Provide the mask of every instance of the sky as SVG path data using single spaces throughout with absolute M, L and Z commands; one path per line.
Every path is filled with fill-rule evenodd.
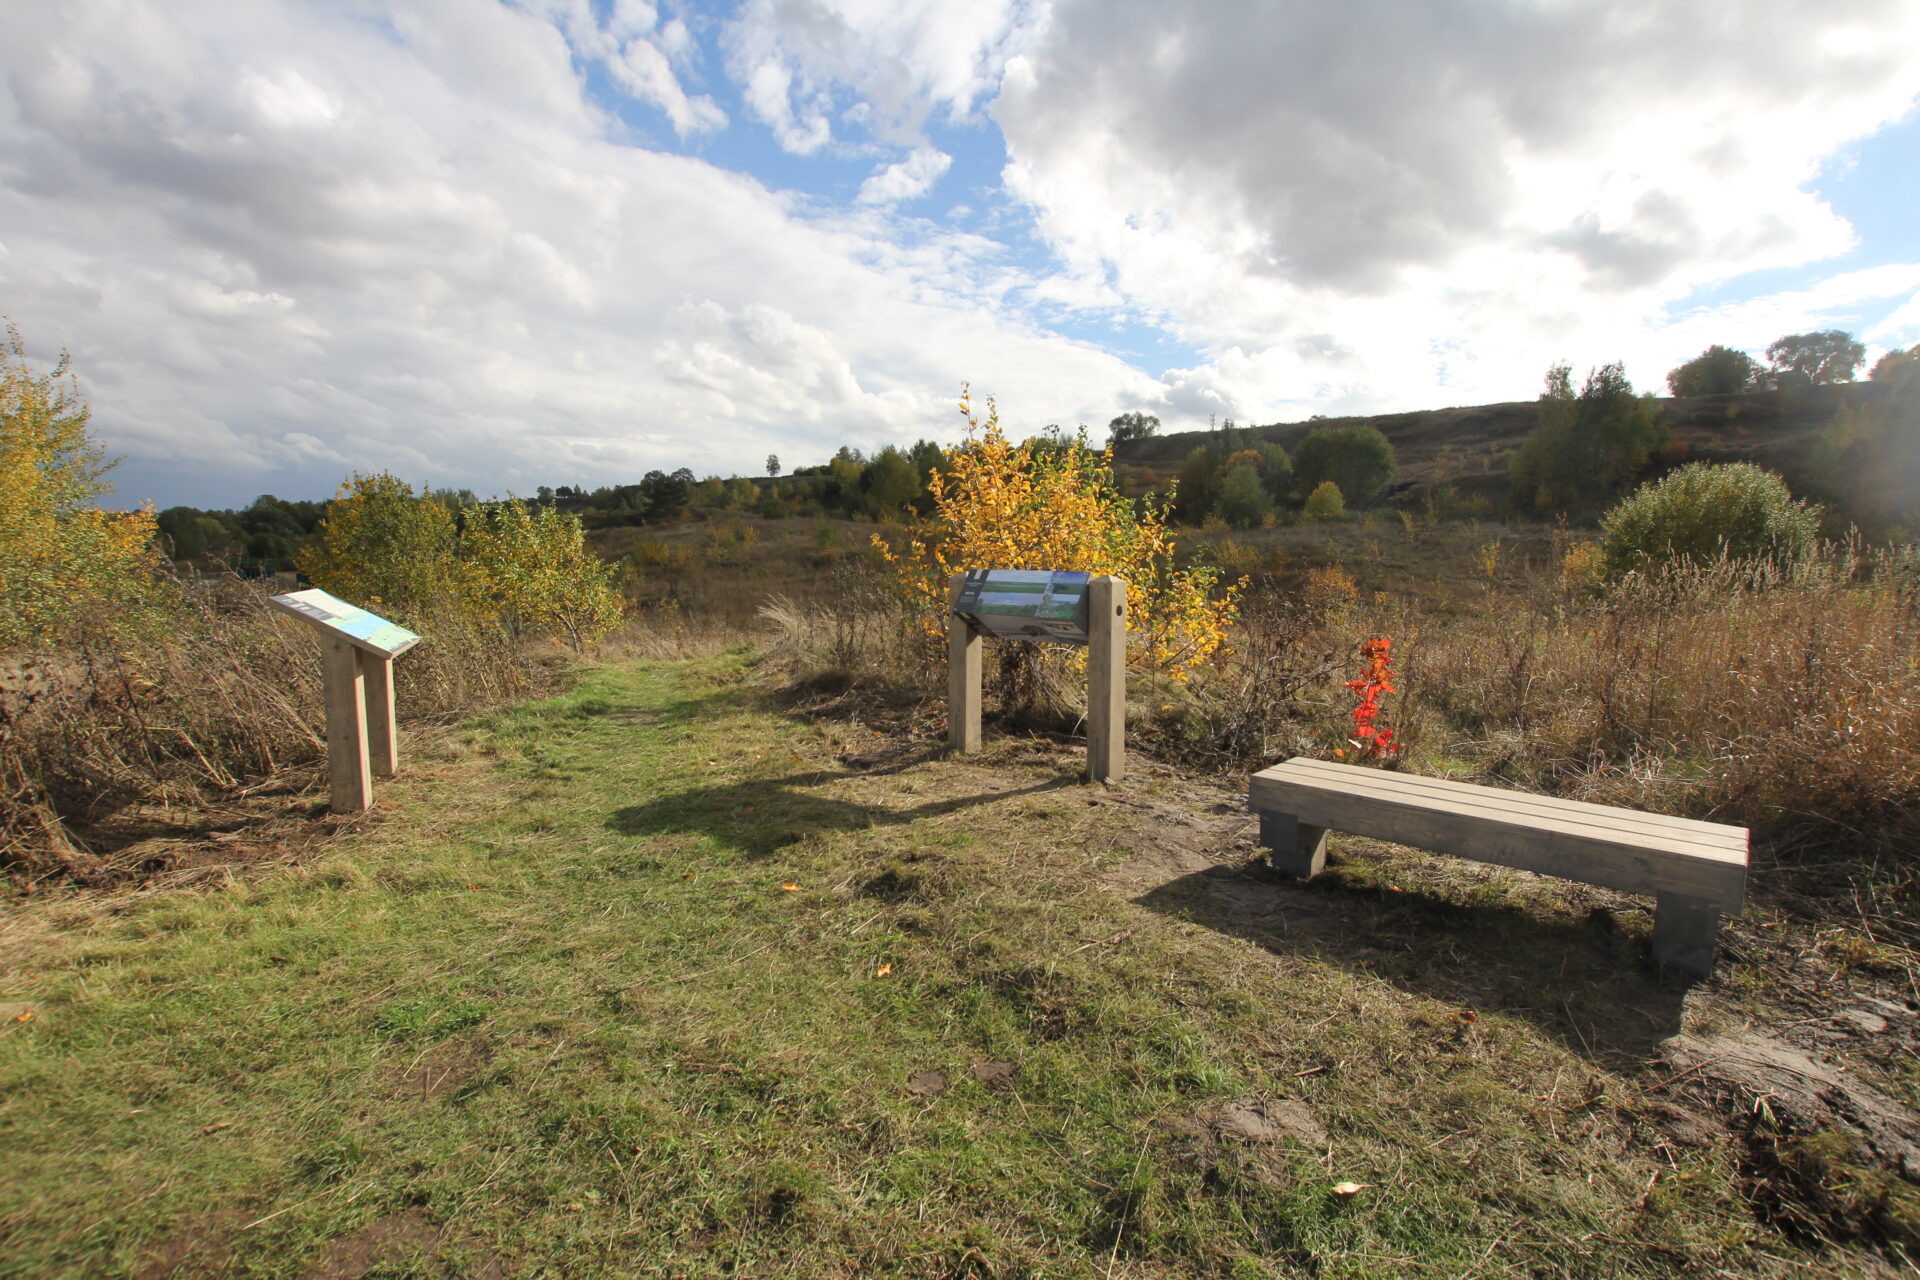
M 993 397 L 1016 432 L 1151 412 L 1170 430 L 1532 399 L 1550 365 L 1622 362 L 1640 390 L 1663 391 L 1666 370 L 1717 342 L 1757 354 L 1783 334 L 1842 327 L 1878 353 L 1920 343 L 1920 6 L 1909 0 L 796 0 L 8 0 L 0 63 L 0 306 L 37 360 L 69 352 L 124 504 L 243 506 L 257 495 L 324 498 L 351 472 L 390 471 L 417 484 L 529 495 L 539 485 L 632 483 L 652 469 L 744 475 L 824 461 L 836 448 L 959 439 L 961 384 Z

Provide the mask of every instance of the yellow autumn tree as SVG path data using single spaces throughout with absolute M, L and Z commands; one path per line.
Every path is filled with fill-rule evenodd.
M 103 477 L 113 464 L 87 432 L 91 412 L 79 394 L 65 353 L 48 373 L 36 373 L 26 356 L 20 333 L 9 323 L 0 357 L 0 651 L 57 642 L 83 618 L 108 623 L 126 620 L 151 597 L 155 579 L 154 518 L 149 508 L 128 512 L 101 511 L 96 501 L 113 490 Z
M 1150 496 L 1136 503 L 1124 497 L 1113 484 L 1110 454 L 1091 452 L 1083 437 L 1058 437 L 1015 444 L 1006 438 L 991 397 L 984 425 L 976 416 L 969 390 L 964 388 L 959 408 L 967 421 L 967 440 L 929 480 L 934 512 L 909 530 L 899 551 L 876 536 L 875 545 L 894 569 L 921 627 L 931 640 L 945 634 L 950 574 L 972 568 L 1077 570 L 1122 577 L 1129 585 L 1130 659 L 1181 680 L 1222 646 L 1236 614 L 1237 583 L 1221 588 L 1219 568 L 1196 562 L 1177 567 L 1163 503 Z
M 411 484 L 384 472 L 352 475 L 328 504 L 314 540 L 298 556 L 299 569 L 318 586 L 346 600 L 411 625 L 423 622 L 428 612 L 457 596 L 460 575 L 455 556 L 456 531 L 453 514 L 441 503 L 414 493 Z
M 576 650 L 608 633 L 621 619 L 620 599 L 612 584 L 612 570 L 588 549 L 579 517 L 544 505 L 530 511 L 524 502 L 512 500 L 468 506 L 462 510 L 461 559 L 467 590 L 515 632 L 563 632 Z

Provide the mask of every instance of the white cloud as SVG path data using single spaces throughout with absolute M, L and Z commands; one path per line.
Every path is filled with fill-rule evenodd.
M 952 121 L 968 118 L 978 101 L 994 89 L 1002 63 L 1023 36 L 1029 16 L 1027 0 L 974 0 L 968 4 L 935 0 L 747 0 L 726 28 L 731 70 L 753 110 L 788 150 L 809 154 L 830 142 L 836 99 L 854 98 L 855 119 L 880 142 L 898 146 L 916 146 L 928 117 L 939 111 Z
M 637 96 L 657 107 L 666 115 L 679 136 L 724 128 L 728 124 L 726 113 L 707 95 L 688 97 L 671 68 L 668 54 L 645 39 L 636 38 L 627 42 L 619 56 L 610 63 L 620 82 Z
M 974 286 L 1001 278 L 992 243 L 936 229 L 903 230 L 876 210 L 825 223 L 796 218 L 789 199 L 700 160 L 622 145 L 582 97 L 569 46 L 547 21 L 494 7 L 416 9 L 389 27 L 289 3 L 223 4 L 152 0 L 105 11 L 27 4 L 0 50 L 0 297 L 36 352 L 71 348 L 106 446 L 128 458 L 118 476 L 122 497 L 228 504 L 268 489 L 287 495 L 330 493 L 348 465 L 485 491 L 630 480 L 654 467 L 755 471 L 768 451 L 799 461 L 837 447 L 956 434 L 952 399 L 963 377 L 1000 394 L 1017 422 L 1102 422 L 1153 384 L 1112 356 L 996 315 Z
M 862 184 L 857 199 L 862 204 L 891 204 L 918 198 L 926 194 L 951 165 L 952 157 L 932 147 L 918 147 L 906 159 L 878 170 Z
M 1839 324 L 1888 347 L 1920 341 L 1920 268 L 1898 264 L 1768 296 L 1702 307 L 1696 291 L 1761 268 L 1818 263 L 1847 248 L 1854 231 L 1807 188 L 1825 155 L 1907 110 L 1920 83 L 1920 9 L 1902 0 L 1857 0 L 1844 11 L 1808 0 L 1576 0 L 1438 10 L 1409 1 L 917 0 L 747 0 L 726 24 L 634 0 L 396 0 L 391 5 L 128 0 L 111 7 L 15 0 L 0 58 L 0 298 L 37 350 L 71 347 L 126 489 L 240 502 L 260 488 L 324 493 L 347 464 L 487 490 L 630 478 L 654 467 L 752 471 L 768 451 L 793 459 L 954 430 L 951 398 L 962 377 L 1000 395 L 1016 425 L 1102 421 L 1139 406 L 1183 427 L 1214 413 L 1246 421 L 1531 396 L 1548 362 L 1623 359 L 1642 387 L 1713 341 L 1757 350 L 1782 333 Z M 701 160 L 640 148 L 583 86 L 600 69 L 689 140 L 736 127 L 699 77 L 717 30 L 741 106 L 789 151 L 875 165 L 847 208 L 777 191 Z M 1204 357 L 1157 380 L 1034 320 L 1058 314 L 1163 326 Z M 1008 145 L 1004 193 L 967 193 L 972 231 L 903 215 L 994 122 Z M 1017 231 L 1029 215 L 1059 264 L 1025 268 Z
M 1665 371 L 1666 347 L 1641 335 L 1666 306 L 1697 288 L 1763 268 L 1809 264 L 1846 250 L 1852 229 L 1805 186 L 1825 153 L 1905 113 L 1920 85 L 1920 9 L 1902 0 L 1872 0 L 1838 9 L 1815 0 L 1564 0 L 1560 4 L 1438 8 L 1387 0 L 1329 6 L 1302 0 L 1174 5 L 1160 0 L 1058 0 L 1025 54 L 1010 61 L 993 112 L 1008 143 L 1007 187 L 1034 209 L 1040 230 L 1076 277 L 1104 280 L 1133 304 L 1167 316 L 1178 333 L 1213 356 L 1208 368 L 1169 378 L 1179 388 L 1206 382 L 1247 416 L 1351 406 L 1405 407 L 1511 396 L 1552 359 L 1611 360 L 1627 340 L 1649 352 L 1642 383 Z

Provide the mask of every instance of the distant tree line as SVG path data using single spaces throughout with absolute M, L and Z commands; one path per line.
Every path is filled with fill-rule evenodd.
M 1566 512 L 1612 501 L 1645 477 L 1656 456 L 1670 447 L 1669 431 L 1656 423 L 1648 397 L 1637 396 L 1618 362 L 1592 368 L 1577 393 L 1565 363 L 1550 368 L 1540 403 L 1540 423 L 1508 460 L 1514 506 L 1543 513 Z M 1865 346 L 1842 330 L 1785 335 L 1766 347 L 1764 364 L 1746 353 L 1716 344 L 1667 373 L 1667 386 L 1675 397 L 1721 396 L 1760 391 L 1793 393 L 1817 386 L 1851 383 L 1865 359 Z M 1844 478 L 1869 476 L 1894 464 L 1897 441 L 1913 439 L 1920 387 L 1920 345 L 1910 350 L 1889 352 L 1875 363 L 1869 378 L 1894 390 L 1886 404 L 1865 408 L 1843 406 L 1822 433 L 1810 459 L 1808 483 L 1839 499 L 1849 487 Z M 1675 448 L 1669 461 L 1679 462 L 1686 450 Z
M 764 475 L 699 478 L 690 468 L 650 471 L 636 482 L 598 487 L 542 485 L 524 502 L 530 512 L 551 508 L 578 517 L 585 529 L 666 523 L 704 514 L 728 512 L 767 518 L 911 519 L 933 510 L 928 481 L 951 461 L 940 444 L 924 438 L 907 447 L 888 445 L 871 454 L 843 445 L 825 462 L 784 471 L 778 455 L 767 455 Z M 1378 498 L 1397 473 L 1393 446 L 1379 430 L 1368 425 L 1316 426 L 1289 451 L 1268 438 L 1271 428 L 1240 428 L 1230 418 L 1184 458 L 1174 483 L 1170 509 L 1173 519 L 1193 526 L 1216 520 L 1239 530 L 1282 521 L 1335 519 Z M 1576 389 L 1569 365 L 1554 365 L 1540 400 L 1540 423 L 1507 459 L 1512 504 L 1519 511 L 1564 512 L 1610 502 L 1643 478 L 1669 438 L 1617 362 L 1593 367 Z M 178 505 L 159 512 L 155 524 L 162 552 L 176 560 L 263 573 L 291 569 L 326 517 L 329 502 L 286 501 L 269 494 L 240 509 L 210 510 Z M 1667 387 L 1679 398 L 1850 383 L 1865 360 L 1865 347 L 1847 332 L 1828 330 L 1788 335 L 1767 346 L 1764 359 L 1717 344 L 1668 372 Z M 1816 452 L 1813 463 L 1836 476 L 1870 467 L 1889 450 L 1889 431 L 1913 416 L 1912 401 L 1920 400 L 1920 347 L 1887 353 L 1871 368 L 1870 379 L 1904 389 L 1888 413 L 1838 420 Z M 1121 445 L 1158 436 L 1160 419 L 1134 409 L 1108 422 L 1108 443 Z M 454 515 L 477 504 L 472 491 L 443 489 L 426 494 Z M 1033 439 L 1038 448 L 1065 448 L 1069 437 L 1055 426 Z
M 1283 518 L 1331 519 L 1374 498 L 1393 478 L 1397 466 L 1392 445 L 1378 429 L 1361 424 L 1314 429 L 1292 453 L 1227 419 L 1204 444 L 1191 452 L 1182 464 L 1174 494 L 1175 513 L 1182 522 L 1197 525 L 1216 519 L 1238 529 L 1258 527 Z

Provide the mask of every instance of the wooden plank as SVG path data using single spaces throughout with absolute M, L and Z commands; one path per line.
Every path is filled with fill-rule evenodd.
M 1378 796 L 1355 797 L 1336 788 L 1255 775 L 1252 800 L 1255 810 L 1289 814 L 1302 823 L 1637 893 L 1670 892 L 1720 903 L 1729 912 L 1738 910 L 1744 894 L 1745 864 L 1675 851 L 1667 843 L 1630 831 L 1608 839 L 1585 827 L 1557 828 L 1549 822 L 1497 817 L 1410 797 Z
M 977 751 L 981 744 L 982 658 L 982 639 L 965 620 L 952 612 L 966 578 L 965 572 L 957 572 L 950 577 L 948 621 L 949 639 L 949 741 L 952 748 L 962 752 Z
M 372 783 L 367 738 L 364 680 L 359 661 L 360 650 L 343 636 L 322 636 L 331 810 L 337 813 L 359 813 L 372 806 Z
M 1743 827 L 1568 799 L 1447 779 L 1370 769 L 1329 762 L 1296 758 L 1263 772 L 1343 781 L 1364 789 L 1411 791 L 1444 796 L 1454 802 L 1476 799 L 1494 806 L 1519 805 L 1560 815 L 1572 820 L 1595 819 L 1605 822 L 1625 818 L 1638 827 L 1663 831 L 1701 844 L 1743 848 L 1748 833 Z
M 1475 795 L 1489 802 L 1516 800 L 1572 816 L 1583 814 L 1601 819 L 1630 818 L 1638 825 L 1692 835 L 1697 841 L 1746 848 L 1747 828 L 1695 818 L 1683 818 L 1579 800 L 1574 800 L 1458 781 L 1449 777 L 1424 777 L 1418 773 L 1389 773 L 1383 770 L 1362 770 L 1356 766 L 1297 756 L 1262 773 L 1277 771 L 1304 771 L 1350 781 L 1359 787 L 1378 787 L 1382 789 L 1412 789 L 1462 798 Z
M 1664 816 L 1515 791 L 1503 791 L 1440 779 L 1332 765 L 1338 773 L 1277 766 L 1256 774 L 1256 779 L 1298 787 L 1315 787 L 1360 798 L 1391 796 L 1412 804 L 1428 804 L 1454 812 L 1498 816 L 1553 829 L 1590 829 L 1599 835 L 1634 833 L 1654 845 L 1724 862 L 1747 862 L 1747 829 L 1714 823 L 1693 823 L 1692 827 L 1678 827 Z M 1711 837 L 1696 830 L 1704 825 L 1713 831 Z
M 1125 774 L 1125 676 L 1127 609 L 1127 584 L 1116 576 L 1102 575 L 1088 582 L 1089 649 L 1088 658 L 1089 689 L 1087 718 L 1089 774 L 1094 781 L 1119 781 Z
M 1744 870 L 1748 860 L 1746 848 L 1699 844 L 1624 822 L 1614 826 L 1582 814 L 1580 821 L 1570 821 L 1549 811 L 1487 806 L 1476 801 L 1450 803 L 1443 797 L 1387 791 L 1361 791 L 1315 781 L 1301 782 L 1296 777 L 1260 778 L 1251 787 L 1254 808 L 1286 807 L 1291 801 L 1280 798 L 1303 792 L 1319 795 L 1359 808 L 1388 801 L 1412 809 L 1485 821 L 1550 835 L 1592 839 L 1604 843 L 1661 852 L 1679 859 Z
M 397 772 L 397 727 L 395 714 L 392 658 L 361 649 L 359 656 L 365 690 L 368 751 L 373 775 L 378 778 L 393 778 Z

